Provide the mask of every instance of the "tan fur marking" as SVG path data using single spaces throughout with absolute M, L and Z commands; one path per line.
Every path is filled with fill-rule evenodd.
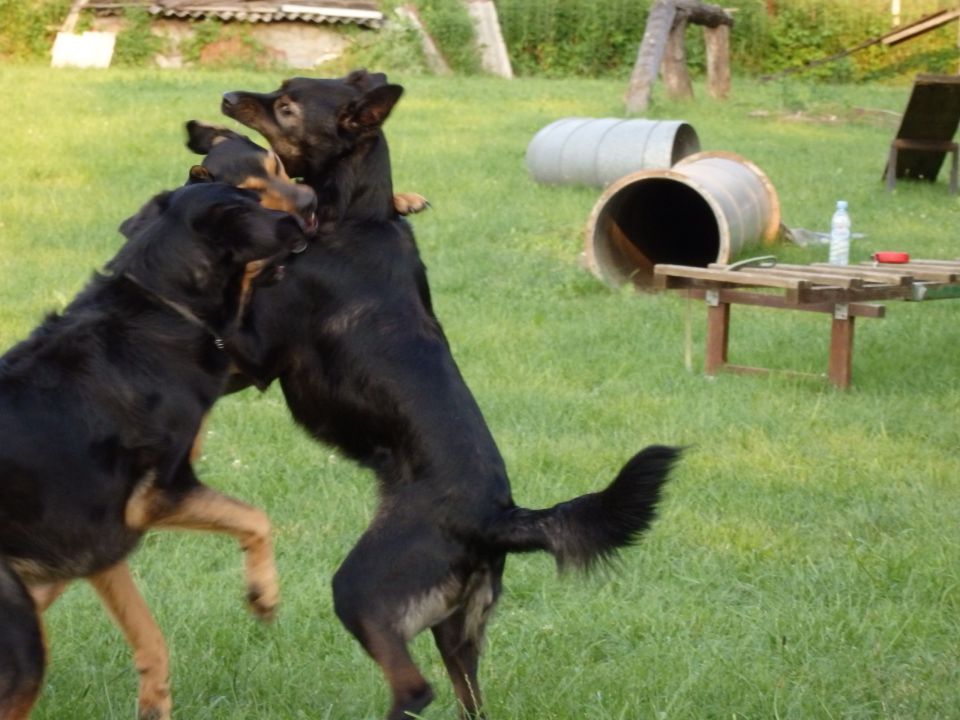
M 179 500 L 175 506 L 165 506 L 161 509 L 154 504 L 154 514 L 146 517 L 147 527 L 197 530 L 228 534 L 238 540 L 245 553 L 245 573 L 250 609 L 263 620 L 272 619 L 279 600 L 279 591 L 276 568 L 272 545 L 270 520 L 263 511 L 203 486 L 199 486 Z
M 138 699 L 138 717 L 159 720 L 169 720 L 171 716 L 172 702 L 169 683 L 169 659 L 165 641 L 135 583 L 126 562 L 122 562 L 88 579 L 104 605 L 125 636 L 132 649 L 135 666 L 140 676 Z
M 150 521 L 155 511 L 153 506 L 156 501 L 156 489 L 154 485 L 156 478 L 156 471 L 150 470 L 138 482 L 126 504 L 124 518 L 125 524 L 130 528 L 137 531 L 144 531 L 149 527 Z
M 189 459 L 191 464 L 195 463 L 202 456 L 202 447 L 205 437 L 208 415 L 204 415 L 201 421 L 200 426 L 191 448 Z M 245 283 L 241 295 L 241 313 L 243 305 L 243 299 L 250 295 Z M 243 281 L 246 283 L 246 274 Z
M 61 594 L 65 591 L 69 584 L 67 581 L 40 584 L 28 585 L 28 590 L 36 606 L 38 614 L 43 614 Z

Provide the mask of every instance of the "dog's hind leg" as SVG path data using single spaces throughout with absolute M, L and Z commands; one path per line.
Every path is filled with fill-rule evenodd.
M 409 720 L 412 714 L 419 713 L 433 701 L 433 690 L 418 669 L 409 652 L 405 638 L 397 631 L 370 618 L 357 617 L 337 604 L 337 613 L 343 623 L 355 636 L 367 652 L 379 665 L 390 687 L 392 695 L 392 706 L 385 720 Z
M 198 483 L 183 492 L 166 491 L 147 482 L 137 488 L 126 507 L 126 524 L 133 529 L 166 528 L 205 531 L 226 534 L 237 539 L 245 553 L 245 573 L 247 588 L 247 600 L 252 612 L 265 621 L 272 619 L 279 601 L 279 589 L 271 536 L 271 526 L 268 516 L 261 510 Z
M 439 650 L 461 708 L 461 717 L 467 719 L 482 718 L 480 692 L 478 682 L 478 668 L 480 652 L 480 639 L 467 637 L 464 611 L 460 610 L 453 615 L 432 628 L 436 645 Z
M 133 651 L 135 667 L 140 675 L 140 684 L 138 698 L 138 720 L 170 720 L 172 706 L 169 682 L 169 662 L 167 649 L 162 633 L 152 617 L 146 603 L 136 587 L 128 566 L 124 561 L 88 579 L 106 608 L 125 636 Z
M 27 720 L 40 692 L 45 668 L 46 654 L 41 623 L 34 603 L 27 589 L 5 560 L 0 557 L 0 720 Z
M 334 608 L 338 617 L 380 667 L 390 687 L 393 701 L 386 720 L 408 720 L 410 713 L 419 713 L 433 700 L 433 691 L 411 657 L 406 643 L 421 627 L 404 628 L 404 616 L 409 613 L 405 590 L 400 586 L 404 578 L 414 574 L 403 572 L 408 565 L 388 538 L 373 539 L 373 532 L 367 531 L 333 577 Z

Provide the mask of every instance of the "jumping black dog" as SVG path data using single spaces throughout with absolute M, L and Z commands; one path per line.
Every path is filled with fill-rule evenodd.
M 203 416 L 221 394 L 232 362 L 225 349 L 241 315 L 244 285 L 251 264 L 261 267 L 286 256 L 305 241 L 302 225 L 291 215 L 261 207 L 257 194 L 222 183 L 206 183 L 166 193 L 152 200 L 158 214 L 134 230 L 121 250 L 61 314 L 49 316 L 30 336 L 0 357 L 0 719 L 26 719 L 41 688 L 46 659 L 39 613 L 68 581 L 87 577 L 130 640 L 141 677 L 138 714 L 145 720 L 166 720 L 170 715 L 167 654 L 162 637 L 123 563 L 148 527 L 167 527 L 225 532 L 239 539 L 246 554 L 248 597 L 255 612 L 269 616 L 278 597 L 269 522 L 264 513 L 202 485 L 191 468 L 190 451 Z
M 392 199 L 390 159 L 382 127 L 403 90 L 381 75 L 358 71 L 342 79 L 291 79 L 273 93 L 230 92 L 223 95 L 222 112 L 265 136 L 291 176 L 300 176 L 319 196 L 319 234 L 308 249 L 288 264 L 285 282 L 255 293 L 239 339 L 244 371 L 263 387 L 278 378 L 294 419 L 320 440 L 331 444 L 377 474 L 380 500 L 375 518 L 333 578 L 335 609 L 340 619 L 382 669 L 393 693 L 388 720 L 401 720 L 429 705 L 433 692 L 407 652 L 410 639 L 430 627 L 465 716 L 477 717 L 481 706 L 477 669 L 485 625 L 499 595 L 507 553 L 547 550 L 561 566 L 588 567 L 636 540 L 652 521 L 662 487 L 680 452 L 673 447 L 651 446 L 631 458 L 607 488 L 539 511 L 518 507 L 512 498 L 504 463 L 477 404 L 460 373 L 432 307 L 426 275 L 409 225 L 397 214 Z

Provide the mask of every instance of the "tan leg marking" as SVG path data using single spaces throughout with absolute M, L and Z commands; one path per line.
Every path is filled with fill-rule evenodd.
M 36 606 L 38 615 L 44 613 L 61 594 L 65 591 L 70 583 L 66 581 L 37 585 L 28 586 L 28 590 Z
M 169 720 L 171 716 L 172 702 L 170 694 L 168 653 L 164 639 L 134 581 L 127 564 L 122 562 L 88 579 L 106 608 L 125 636 L 133 651 L 135 667 L 140 675 L 140 684 L 138 698 L 138 720 Z
M 414 193 L 398 193 L 394 195 L 394 206 L 396 211 L 401 215 L 406 215 L 418 213 L 430 207 L 429 201 L 421 195 Z
M 276 567 L 273 552 L 269 517 L 261 510 L 201 485 L 182 496 L 174 498 L 157 489 L 148 482 L 139 486 L 128 502 L 125 518 L 128 526 L 134 529 L 165 528 L 205 531 L 226 534 L 237 539 L 245 553 L 245 574 L 250 608 L 260 619 L 269 620 L 273 618 L 279 599 L 279 592 Z

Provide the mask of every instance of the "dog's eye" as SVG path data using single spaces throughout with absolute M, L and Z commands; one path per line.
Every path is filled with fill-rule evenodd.
M 284 116 L 289 116 L 293 115 L 293 108 L 288 104 L 282 104 L 277 107 L 277 114 Z

